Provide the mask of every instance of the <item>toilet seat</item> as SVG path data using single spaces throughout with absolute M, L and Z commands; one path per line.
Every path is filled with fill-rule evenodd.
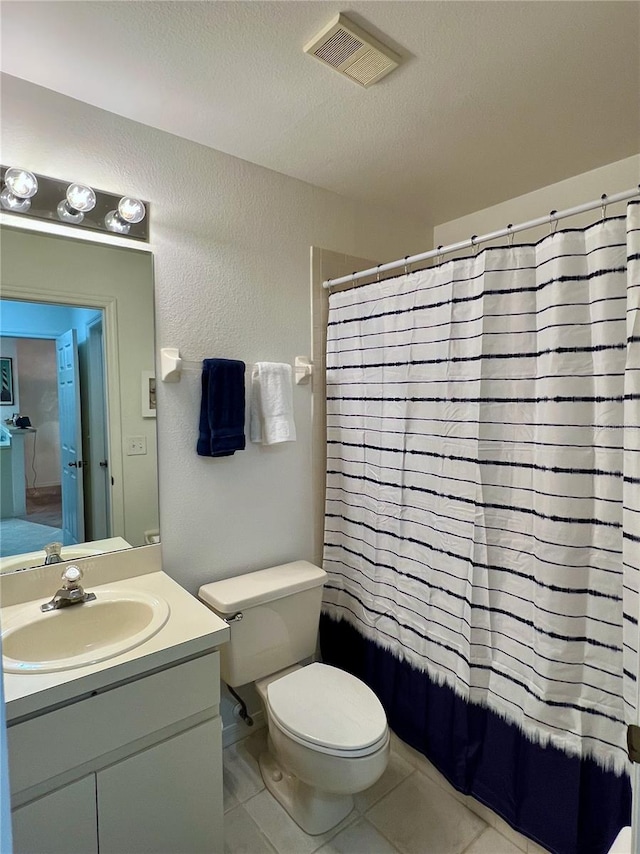
M 267 685 L 267 696 L 271 717 L 275 726 L 291 739 L 318 752 L 344 757 L 368 756 L 385 746 L 389 737 L 385 712 L 374 692 L 360 680 L 346 672 L 325 664 L 314 663 L 289 673 Z

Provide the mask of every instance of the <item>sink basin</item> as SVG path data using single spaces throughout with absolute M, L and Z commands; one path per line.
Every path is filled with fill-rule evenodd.
M 95 591 L 97 598 L 92 601 L 44 613 L 40 611 L 40 601 L 26 604 L 8 619 L 2 629 L 3 666 L 6 671 L 16 673 L 45 673 L 81 667 L 117 656 L 139 645 L 157 633 L 167 621 L 170 609 L 166 601 L 150 594 L 128 591 L 103 589 L 99 587 Z

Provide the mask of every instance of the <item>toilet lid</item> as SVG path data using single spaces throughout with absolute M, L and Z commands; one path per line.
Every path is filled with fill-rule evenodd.
M 360 680 L 346 672 L 325 664 L 313 663 L 268 684 L 267 693 L 270 712 L 280 726 L 298 740 L 330 750 L 344 752 L 359 751 L 374 746 L 387 738 L 387 723 L 384 709 L 373 691 Z

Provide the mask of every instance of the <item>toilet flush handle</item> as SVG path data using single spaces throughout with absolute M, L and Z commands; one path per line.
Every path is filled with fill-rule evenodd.
M 225 617 L 223 618 L 226 623 L 230 624 L 234 622 L 238 622 L 242 620 L 243 618 L 243 613 L 241 612 L 237 612 L 237 613 L 229 617 Z

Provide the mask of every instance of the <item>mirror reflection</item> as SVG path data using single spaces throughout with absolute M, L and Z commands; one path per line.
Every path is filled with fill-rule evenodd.
M 159 541 L 156 450 L 152 255 L 148 252 L 94 243 L 10 227 L 2 227 L 0 323 L 0 572 L 98 553 Z

